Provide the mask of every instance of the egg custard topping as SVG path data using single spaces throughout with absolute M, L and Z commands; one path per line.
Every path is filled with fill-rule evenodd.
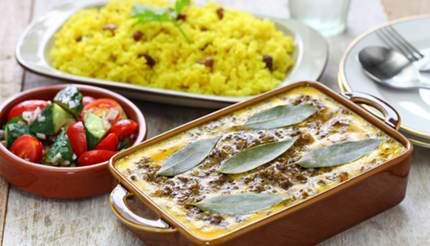
M 138 151 L 119 160 L 114 166 L 132 182 L 175 223 L 179 224 L 195 237 L 207 240 L 218 238 L 305 200 L 350 179 L 402 154 L 407 149 L 398 142 L 359 116 L 313 87 L 301 87 L 289 91 L 187 131 Z

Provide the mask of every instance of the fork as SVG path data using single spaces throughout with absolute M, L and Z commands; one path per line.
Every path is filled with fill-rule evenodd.
M 396 49 L 402 53 L 411 63 L 417 63 L 420 72 L 430 72 L 430 58 L 421 53 L 420 51 L 401 35 L 395 28 L 390 25 L 387 25 L 377 30 L 376 33 L 380 39 L 392 48 Z

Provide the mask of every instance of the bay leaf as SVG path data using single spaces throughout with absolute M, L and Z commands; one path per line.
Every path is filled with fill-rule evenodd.
M 157 174 L 163 176 L 174 176 L 182 173 L 193 168 L 201 163 L 207 156 L 213 148 L 218 141 L 220 137 L 214 137 L 216 138 L 211 138 L 199 140 L 193 142 L 175 153 L 168 158 L 166 160 L 163 165 L 160 169 Z
M 250 117 L 247 121 L 244 126 L 245 128 L 256 129 L 270 129 L 292 125 L 299 123 L 305 120 L 317 112 L 317 108 L 315 106 L 308 104 L 301 104 L 299 105 L 280 105 L 263 111 L 255 114 Z
M 253 147 L 245 150 L 234 155 L 230 158 L 226 160 L 221 163 L 220 172 L 228 174 L 236 174 L 246 172 L 250 170 L 254 169 L 271 161 L 275 159 L 288 150 L 295 142 L 296 138 L 291 139 L 277 142 L 273 142 L 259 145 Z
M 238 194 L 229 194 L 221 195 L 205 199 L 193 205 L 204 211 L 214 212 L 223 215 L 244 215 L 252 213 L 273 207 L 281 202 L 290 199 L 285 195 L 277 195 L 265 193 L 242 193 Z
M 365 155 L 376 149 L 381 143 L 381 139 L 365 139 L 367 140 L 352 141 L 326 146 L 312 150 L 304 154 L 303 156 L 298 162 L 299 165 L 306 168 L 310 168 L 327 167 L 336 166 L 349 163 L 359 159 Z

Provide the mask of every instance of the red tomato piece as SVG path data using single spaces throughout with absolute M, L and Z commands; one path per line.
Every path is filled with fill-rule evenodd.
M 27 100 L 17 104 L 9 111 L 7 119 L 8 119 L 8 121 L 15 117 L 20 116 L 21 116 L 23 112 L 32 112 L 36 110 L 37 108 L 42 109 L 46 107 L 49 103 L 48 101 L 42 100 Z
M 105 150 L 91 150 L 86 152 L 85 152 L 79 157 L 78 162 L 80 166 L 85 166 L 99 163 L 107 161 L 116 153 L 115 151 Z
M 84 108 L 81 114 L 82 120 L 84 117 L 86 112 L 91 112 L 96 115 L 106 120 L 112 124 L 117 121 L 123 119 L 127 118 L 127 117 L 123 109 L 119 103 L 114 100 L 106 98 L 99 98 L 101 99 L 96 99 L 90 103 L 84 106 Z
M 136 131 L 138 127 L 138 123 L 132 120 L 128 119 L 124 119 L 116 122 L 112 125 L 110 132 L 115 133 L 119 138 L 120 139 L 124 139 L 129 137 L 136 132 Z
M 118 136 L 114 133 L 108 133 L 95 147 L 95 149 L 100 150 L 107 150 L 116 151 L 117 149 L 118 144 L 119 140 Z
M 68 127 L 66 132 L 68 137 L 74 154 L 79 157 L 82 153 L 86 152 L 88 147 L 87 148 L 86 132 L 83 124 L 82 121 L 81 121 L 73 123 L 71 126 Z
M 95 99 L 93 97 L 89 96 L 83 96 L 82 101 L 82 102 L 84 106 L 94 101 Z
M 13 143 L 10 148 L 10 151 L 21 158 L 25 160 L 37 163 L 41 163 L 41 162 L 43 155 L 43 146 L 41 142 L 36 138 L 30 135 L 23 135 L 19 137 L 13 142 Z

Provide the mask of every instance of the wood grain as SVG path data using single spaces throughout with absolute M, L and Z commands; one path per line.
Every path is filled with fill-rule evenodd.
M 399 18 L 413 15 L 417 15 L 430 14 L 430 4 L 428 0 L 415 0 L 411 1 L 397 0 L 382 0 L 383 4 L 385 7 L 385 11 L 389 19 L 395 19 Z
M 42 198 L 11 188 L 9 194 L 8 205 L 3 242 L 6 246 L 25 245 L 142 245 L 141 241 L 118 222 L 110 210 L 106 195 L 82 200 L 66 201 Z M 430 151 L 418 147 L 414 157 L 407 197 L 400 205 L 358 225 L 326 241 L 321 245 L 424 245 L 430 243 L 430 214 L 426 212 L 430 203 Z M 31 1 L 0 1 L 0 10 L 3 15 L 0 24 L 0 38 L 3 49 L 0 50 L 0 95 L 6 97 L 14 94 L 20 87 L 20 79 L 24 77 L 24 89 L 61 82 L 27 72 L 23 75 L 22 71 L 15 63 L 13 57 L 16 38 L 29 20 L 21 17 L 32 15 L 36 18 L 44 14 L 50 7 L 63 1 L 55 0 L 35 0 L 32 14 Z M 329 39 L 330 53 L 329 63 L 321 81 L 337 90 L 336 79 L 340 57 L 348 43 L 356 36 L 369 28 L 386 20 L 383 7 L 378 0 L 353 0 L 347 33 Z M 186 108 L 146 102 L 137 102 L 147 117 L 150 131 L 149 135 L 154 136 L 164 131 L 208 113 L 210 110 Z M 225 1 L 229 5 L 260 13 L 282 17 L 287 15 L 286 2 L 275 0 L 266 1 L 263 5 L 256 0 L 244 5 L 242 0 Z M 407 14 L 410 5 L 415 6 L 412 2 L 424 2 L 424 0 L 410 0 L 407 5 L 394 5 L 393 1 L 400 4 L 401 0 L 383 0 L 386 9 L 390 16 L 398 16 L 399 10 L 392 10 L 390 6 L 401 6 Z M 4 190 L 5 185 L 0 184 L 0 221 L 5 208 L 5 198 L 8 194 Z
M 321 244 L 322 246 L 335 245 L 349 245 L 351 244 L 359 246 L 380 245 L 429 245 L 430 241 L 430 215 L 428 212 L 428 208 L 430 201 L 430 150 L 422 148 L 416 147 L 413 157 L 407 192 L 406 197 L 403 202 L 399 205 L 376 216 L 342 233 L 335 236 Z
M 15 46 L 19 36 L 26 26 L 31 17 L 32 4 L 32 0 L 22 0 L 24 1 L 19 1 L 14 4 L 11 4 L 7 1 L 0 1 L 0 8 L 2 15 L 2 21 L 0 21 L 0 43 L 2 47 L 0 50 L 0 102 L 12 95 L 20 91 L 23 78 L 23 71 L 15 61 L 14 56 Z M 8 196 L 9 192 L 9 186 L 0 176 L 0 245 L 2 245 L 5 217 L 7 209 Z
M 405 200 L 399 205 L 376 216 L 350 229 L 331 238 L 320 244 L 322 246 L 328 246 L 355 245 L 359 246 L 380 245 L 430 245 L 430 215 L 427 211 L 430 203 L 430 150 L 418 147 L 416 147 L 414 152 L 409 180 L 408 188 Z M 430 14 L 430 6 L 427 0 L 415 0 L 406 2 L 402 0 L 382 0 L 384 10 L 389 19 L 395 19 L 411 15 L 424 14 Z M 357 6 L 365 1 L 352 1 L 352 13 L 356 9 L 360 9 L 360 15 L 349 19 L 359 18 L 363 21 L 369 21 L 369 17 L 368 13 L 376 10 Z M 362 17 L 366 11 L 366 18 Z M 386 21 L 384 17 L 380 22 Z
M 113 214 L 108 204 L 108 195 L 75 201 L 65 201 L 41 198 L 18 190 L 12 187 L 9 193 L 9 208 L 6 221 L 4 243 L 6 245 L 127 245 L 139 245 L 143 242 L 119 223 Z M 139 101 L 138 105 L 142 110 L 147 118 L 150 137 L 206 114 L 211 111 L 204 109 L 198 109 L 179 107 Z M 64 82 L 40 76 L 30 72 L 25 72 L 24 89 Z M 36 0 L 33 14 L 35 18 L 44 14 L 50 6 L 60 3 L 55 0 Z

